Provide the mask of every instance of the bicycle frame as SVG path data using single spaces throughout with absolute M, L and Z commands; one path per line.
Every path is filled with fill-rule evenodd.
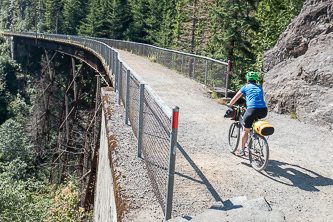
M 269 149 L 267 141 L 264 137 L 257 133 L 252 126 L 250 129 L 249 135 L 247 143 L 247 147 L 249 155 L 250 162 L 253 168 L 259 172 L 265 169 L 268 163 L 269 155 Z M 240 128 L 244 130 L 243 116 L 246 110 L 242 107 L 237 107 L 239 114 L 238 119 L 234 121 L 231 125 L 229 130 L 228 143 L 229 150 L 232 154 L 235 152 L 239 143 L 241 133 Z M 257 120 L 255 118 L 254 122 Z M 233 133 L 236 132 L 236 134 Z

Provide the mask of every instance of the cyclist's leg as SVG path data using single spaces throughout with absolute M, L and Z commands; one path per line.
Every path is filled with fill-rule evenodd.
M 244 151 L 245 145 L 248 139 L 248 135 L 251 129 L 253 121 L 255 117 L 255 110 L 253 109 L 247 109 L 243 117 L 243 131 L 241 137 L 241 146 L 239 150 Z
M 244 127 L 241 137 L 241 143 L 240 152 L 244 152 L 245 146 L 246 143 L 248 139 L 248 135 L 250 132 L 250 128 L 246 128 Z

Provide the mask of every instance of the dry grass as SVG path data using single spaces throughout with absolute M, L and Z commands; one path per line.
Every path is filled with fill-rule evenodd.
M 213 97 L 213 100 L 219 104 L 223 105 L 227 105 L 230 100 L 231 99 L 226 99 L 220 98 L 214 99 Z

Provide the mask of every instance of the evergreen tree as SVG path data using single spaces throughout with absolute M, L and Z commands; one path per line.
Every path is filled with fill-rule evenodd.
M 11 60 L 9 50 L 9 46 L 5 42 L 5 41 L 1 36 L 0 41 L 0 124 L 4 122 L 7 119 L 11 117 L 8 111 L 8 107 L 11 101 L 13 101 L 18 92 L 19 82 L 17 78 L 17 75 L 20 69 L 19 65 L 15 61 Z
M 78 31 L 78 30 L 85 15 L 85 7 L 84 7 L 87 1 L 77 0 L 63 0 L 63 19 L 61 25 L 63 33 L 64 34 L 66 34 L 77 35 Z
M 43 23 L 44 27 L 46 33 L 61 33 L 61 30 L 59 30 L 59 21 L 61 21 L 62 1 L 60 0 L 44 0 L 44 4 L 45 8 L 42 10 L 45 18 Z
M 256 56 L 256 63 L 253 68 L 259 71 L 262 67 L 262 60 L 264 52 L 268 50 L 273 47 L 276 43 L 280 35 L 286 28 L 290 22 L 294 17 L 298 15 L 301 8 L 305 1 L 306 0 L 264 0 L 259 3 L 257 11 L 255 16 L 258 21 L 260 25 L 259 30 L 255 32 L 251 32 L 251 37 Z
M 163 15 L 166 5 L 165 0 L 160 1 L 156 0 L 148 0 L 149 10 L 145 22 L 147 26 L 146 33 L 147 31 L 147 35 L 146 39 L 150 42 L 148 43 L 154 44 L 158 46 L 164 47 L 163 41 L 162 41 L 158 38 L 163 37 L 164 36 L 160 36 L 160 32 L 162 23 L 166 21 L 163 20 L 164 15 Z M 174 1 L 169 1 L 172 2 Z
M 186 51 L 196 54 L 202 54 L 202 50 L 206 45 L 208 41 L 209 35 L 208 36 L 209 28 L 209 20 L 208 13 L 209 15 L 209 10 L 212 6 L 213 2 L 212 0 L 186 0 L 183 2 L 178 2 L 177 6 L 177 10 L 178 14 L 175 27 L 176 46 L 179 50 Z
M 252 51 L 251 42 L 248 34 L 250 30 L 257 30 L 259 25 L 253 15 L 255 12 L 255 6 L 258 1 L 252 0 L 227 0 L 223 1 L 216 1 L 216 4 L 212 11 L 211 16 L 213 22 L 212 29 L 212 36 L 208 48 L 207 48 L 214 57 L 223 61 L 232 60 L 233 70 L 236 75 L 232 75 L 232 79 L 231 83 L 233 88 L 240 87 L 236 83 L 240 79 L 244 79 L 243 76 L 244 72 L 248 69 L 249 65 L 255 63 L 255 56 Z
M 161 47 L 168 48 L 172 47 L 174 38 L 174 29 L 176 25 L 175 18 L 177 14 L 176 5 L 176 1 L 174 0 L 166 0 L 163 2 L 163 6 L 161 3 L 162 12 L 160 13 L 161 17 L 158 21 L 160 22 L 159 27 L 155 27 L 158 29 L 156 30 L 152 29 L 150 36 L 155 36 L 155 40 L 153 41 L 157 45 Z M 158 19 L 158 16 L 156 16 L 156 19 Z
M 147 23 L 147 19 L 150 11 L 149 8 L 149 1 L 147 0 L 129 0 L 129 2 L 133 19 L 133 21 L 130 25 L 129 27 L 128 34 L 129 40 L 137 42 L 148 43 L 149 43 L 149 32 L 148 34 L 147 30 L 151 29 Z
M 79 35 L 88 36 L 97 37 L 102 26 L 102 22 L 100 19 L 102 15 L 100 0 L 95 0 L 97 1 L 92 0 L 90 3 L 89 8 L 89 13 L 86 18 L 85 20 L 86 21 L 82 23 L 79 29 Z
M 129 25 L 130 20 L 128 4 L 127 0 L 105 0 L 103 3 L 103 9 L 102 7 L 103 17 L 103 27 L 104 31 L 102 35 L 104 37 L 114 39 L 124 39 L 126 31 Z

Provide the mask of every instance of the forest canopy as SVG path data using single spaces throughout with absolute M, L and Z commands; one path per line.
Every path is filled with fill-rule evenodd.
M 263 53 L 274 46 L 280 35 L 291 21 L 299 12 L 306 0 L 161 0 L 32 0 L 0 0 L 0 28 L 16 31 L 30 31 L 99 37 L 132 41 L 146 43 L 166 48 L 173 49 L 210 57 L 224 61 L 232 60 L 232 69 L 236 75 L 231 76 L 231 88 L 237 90 L 244 81 L 243 74 L 250 70 L 261 73 Z

